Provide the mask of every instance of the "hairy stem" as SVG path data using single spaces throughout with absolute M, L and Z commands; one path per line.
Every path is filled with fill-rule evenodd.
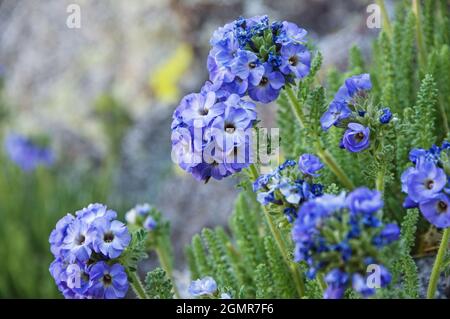
M 351 190 L 355 188 L 354 184 L 336 161 L 330 152 L 322 147 L 320 145 L 316 145 L 316 151 L 318 155 L 321 159 L 331 170 L 341 182 L 348 190 Z
M 176 282 L 173 276 L 173 272 L 171 264 L 169 261 L 169 257 L 167 255 L 166 250 L 161 247 L 158 245 L 155 250 L 156 252 L 161 266 L 167 274 L 171 280 L 173 284 L 173 288 L 175 296 L 179 299 L 180 297 L 178 289 L 176 285 Z
M 316 136 L 316 142 L 314 146 L 317 154 L 321 159 L 331 170 L 341 182 L 344 186 L 350 190 L 354 188 L 354 184 L 353 183 L 333 157 L 332 154 L 322 147 L 318 136 Z M 305 126 L 306 120 L 301 108 L 301 106 L 291 86 L 286 86 L 285 90 L 289 98 L 290 103 L 292 110 L 296 117 L 301 127 L 304 128 Z
M 129 271 L 130 282 L 134 292 L 139 299 L 149 299 L 145 292 L 145 290 L 141 281 L 136 271 L 131 271 L 130 273 Z
M 375 184 L 377 190 L 382 193 L 384 192 L 385 182 L 385 169 L 384 164 L 379 171 L 378 171 L 376 179 Z
M 430 299 L 434 298 L 435 293 L 437 286 L 439 277 L 441 270 L 442 264 L 444 257 L 444 255 L 448 247 L 448 243 L 450 234 L 450 228 L 446 228 L 444 231 L 439 249 L 436 258 L 431 274 L 428 288 L 427 293 L 427 298 Z
M 419 57 L 420 64 L 422 68 L 422 70 L 424 70 L 426 66 L 426 55 L 425 46 L 424 42 L 423 37 L 421 18 L 421 7 L 420 0 L 412 0 L 412 10 L 414 13 L 416 17 L 416 30 L 417 42 Z
M 320 287 L 321 288 L 323 293 L 326 291 L 327 287 L 327 285 L 324 279 L 324 277 L 322 273 L 318 273 L 317 275 L 317 279 Z
M 293 262 L 289 256 L 288 249 L 285 241 L 279 229 L 275 224 L 271 215 L 267 210 L 265 206 L 262 206 L 266 220 L 269 226 L 271 232 L 276 242 L 283 259 L 287 266 L 290 271 L 294 281 L 299 297 L 303 297 L 305 293 L 304 280 L 302 273 L 300 271 L 298 266 Z M 252 163 L 249 168 L 251 178 L 254 182 L 259 175 L 257 167 Z

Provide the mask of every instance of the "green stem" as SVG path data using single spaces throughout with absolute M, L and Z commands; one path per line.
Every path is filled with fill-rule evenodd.
M 425 46 L 423 38 L 422 30 L 421 17 L 421 9 L 420 0 L 412 0 L 412 10 L 414 13 L 416 17 L 416 29 L 417 43 L 419 56 L 419 60 L 421 67 L 422 65 L 422 70 L 425 70 L 426 64 L 426 53 Z
M 385 31 L 390 38 L 392 37 L 392 29 L 390 21 L 385 5 L 384 0 L 376 0 L 376 4 L 380 7 L 382 15 L 383 26 Z
M 327 285 L 325 281 L 322 273 L 318 273 L 317 275 L 317 279 L 321 289 L 322 289 L 322 292 L 325 292 L 327 288 Z
M 442 264 L 444 257 L 444 255 L 448 247 L 448 243 L 450 234 L 450 228 L 446 228 L 444 231 L 439 249 L 436 258 L 431 274 L 428 288 L 427 293 L 427 298 L 430 299 L 434 298 L 435 293 L 437 286 Z
M 448 118 L 445 110 L 444 103 L 441 97 L 440 100 L 438 102 L 440 111 L 442 118 L 443 123 L 445 132 L 445 136 L 447 136 L 448 135 L 450 131 L 448 123 Z
M 346 188 L 350 190 L 354 188 L 354 184 L 349 178 L 340 166 L 335 160 L 331 153 L 330 153 L 320 145 L 318 136 L 316 136 L 316 142 L 314 146 L 317 154 L 321 159 L 331 170 Z M 301 106 L 293 91 L 291 86 L 286 86 L 285 90 L 289 98 L 292 110 L 296 117 L 301 127 L 304 128 L 305 126 L 306 120 L 301 108 Z
M 383 166 L 378 172 L 377 177 L 375 183 L 376 189 L 382 193 L 384 192 L 385 183 L 384 181 L 385 175 L 385 171 L 384 164 Z
M 167 255 L 166 250 L 162 248 L 158 245 L 155 250 L 156 252 L 161 266 L 167 274 L 171 280 L 173 284 L 173 288 L 175 296 L 176 296 L 179 300 L 180 296 L 178 289 L 176 285 L 176 282 L 174 278 L 171 264 Z
M 277 228 L 275 224 L 271 215 L 267 210 L 265 206 L 262 206 L 264 213 L 265 217 L 271 232 L 276 242 L 283 259 L 291 273 L 299 296 L 300 298 L 304 296 L 305 293 L 304 280 L 303 276 L 298 267 L 289 257 L 287 246 L 278 227 Z M 258 170 L 254 164 L 251 164 L 249 169 L 251 177 L 254 181 L 259 175 Z
M 148 297 L 145 292 L 145 290 L 141 281 L 136 271 L 131 271 L 133 272 L 129 272 L 129 276 L 131 280 L 131 285 L 136 295 L 139 299 L 148 299 Z
M 287 85 L 286 84 L 285 89 L 285 90 L 289 98 L 291 107 L 293 112 L 302 128 L 305 128 L 306 119 L 302 111 L 302 109 L 297 97 L 296 96 L 291 86 Z
M 316 145 L 316 151 L 318 155 L 321 159 L 331 170 L 341 182 L 348 190 L 351 190 L 355 188 L 354 184 L 353 183 L 346 174 L 336 161 L 330 152 L 319 145 Z

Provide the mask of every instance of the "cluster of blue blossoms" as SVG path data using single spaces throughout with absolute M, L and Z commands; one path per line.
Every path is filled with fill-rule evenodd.
M 379 287 L 384 287 L 390 283 L 391 275 L 385 267 L 379 264 L 379 249 L 399 239 L 399 227 L 395 224 L 383 225 L 378 216 L 378 212 L 383 206 L 381 193 L 364 188 L 358 188 L 348 194 L 332 195 L 327 194 L 308 201 L 301 206 L 292 230 L 292 237 L 295 244 L 295 262 L 305 262 L 308 266 L 308 278 L 314 278 L 317 272 L 325 274 L 327 289 L 324 293 L 324 297 L 332 299 L 343 297 L 346 289 L 351 287 L 365 297 L 375 294 L 375 289 L 366 284 L 367 279 L 366 274 L 367 266 L 375 264 L 379 267 Z
M 323 168 L 323 164 L 317 156 L 310 154 L 304 154 L 299 157 L 298 164 L 293 160 L 288 160 L 279 166 L 273 171 L 267 174 L 260 175 L 253 184 L 253 191 L 257 193 L 257 200 L 263 205 L 273 204 L 283 206 L 285 215 L 289 222 L 293 222 L 297 216 L 297 212 L 301 204 L 309 200 L 322 195 L 323 191 L 323 186 L 317 183 L 313 183 L 313 178 L 319 176 L 318 171 Z
M 150 231 L 154 230 L 157 226 L 157 222 L 150 214 L 152 207 L 147 203 L 143 204 L 139 204 L 130 210 L 125 214 L 125 219 L 129 225 L 133 225 L 138 227 L 142 227 L 147 230 Z
M 54 162 L 54 154 L 49 148 L 41 146 L 35 143 L 30 139 L 24 136 L 16 134 L 11 134 L 6 137 L 5 142 L 5 149 L 7 154 L 10 159 L 24 171 L 29 172 L 34 170 L 40 165 L 47 166 L 51 166 Z
M 83 299 L 88 298 L 104 298 L 109 299 L 122 298 L 126 295 L 129 285 L 126 271 L 118 259 L 130 243 L 131 237 L 126 225 L 116 219 L 117 213 L 100 204 L 90 204 L 88 207 L 76 212 L 75 216 L 68 214 L 59 220 L 49 239 L 51 250 L 55 258 L 49 269 L 61 293 L 67 298 Z
M 293 83 L 296 78 L 304 78 L 310 71 L 310 53 L 305 45 L 306 31 L 289 22 L 270 22 L 267 16 L 260 16 L 247 19 L 241 18 L 222 27 L 215 31 L 210 41 L 212 47 L 209 54 L 207 64 L 210 80 L 206 82 L 199 93 L 192 93 L 183 98 L 174 113 L 172 125 L 172 159 L 184 170 L 192 174 L 195 178 L 206 182 L 212 177 L 219 180 L 243 169 L 253 162 L 252 129 L 257 119 L 255 103 L 244 99 L 248 96 L 255 101 L 267 103 L 275 100 L 286 83 Z
M 346 128 L 342 138 L 340 146 L 350 152 L 360 152 L 366 149 L 370 146 L 370 129 L 360 123 L 366 114 L 366 110 L 365 103 L 367 99 L 367 92 L 371 90 L 372 86 L 369 74 L 362 74 L 353 76 L 345 80 L 345 83 L 339 89 L 326 112 L 322 116 L 320 120 L 322 129 L 326 131 L 334 125 L 338 127 Z M 392 114 L 389 108 L 384 108 L 380 111 L 379 120 L 381 124 L 388 124 L 392 118 Z
M 403 205 L 406 208 L 410 208 L 419 207 L 423 215 L 430 223 L 439 228 L 445 228 L 450 227 L 450 143 L 446 141 L 439 147 L 434 145 L 428 150 L 419 148 L 410 151 L 409 158 L 414 165 L 405 170 L 401 177 L 402 189 L 407 195 Z
M 175 111 L 172 126 L 172 158 L 181 168 L 190 173 L 197 179 L 207 181 L 212 177 L 219 180 L 241 170 L 252 162 L 252 127 L 256 120 L 255 104 L 243 100 L 234 93 L 224 100 L 218 98 L 217 94 L 204 88 L 203 92 L 190 94 L 183 98 L 179 106 Z
M 306 31 L 293 23 L 275 21 L 270 23 L 267 15 L 247 19 L 241 18 L 229 23 L 215 31 L 210 41 L 212 47 L 209 54 L 207 64 L 210 80 L 213 84 L 215 90 L 221 95 L 237 94 L 243 96 L 248 94 L 252 100 L 264 103 L 275 101 L 285 83 L 293 82 L 295 78 L 303 78 L 308 74 L 310 69 L 311 55 L 306 46 Z

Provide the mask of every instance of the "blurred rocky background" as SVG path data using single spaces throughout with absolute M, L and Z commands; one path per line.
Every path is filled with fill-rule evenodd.
M 179 100 L 186 93 L 198 90 L 207 77 L 206 60 L 209 48 L 209 38 L 214 29 L 237 17 L 267 14 L 273 19 L 290 20 L 307 29 L 312 39 L 324 56 L 324 69 L 333 64 L 339 68 L 345 67 L 349 48 L 356 43 L 366 53 L 378 31 L 366 28 L 367 5 L 374 1 L 356 0 L 251 0 L 169 0 L 112 1 L 66 0 L 0 0 L 0 61 L 5 77 L 5 92 L 13 115 L 7 124 L 8 129 L 25 133 L 36 132 L 47 134 L 52 137 L 52 144 L 62 159 L 72 164 L 70 173 L 76 178 L 76 170 L 85 163 L 104 163 L 104 157 L 114 157 L 120 169 L 115 172 L 113 190 L 108 205 L 113 208 L 130 206 L 138 202 L 148 202 L 158 207 L 171 220 L 178 267 L 182 264 L 183 248 L 193 235 L 204 227 L 225 224 L 231 212 L 236 192 L 236 180 L 211 181 L 206 185 L 179 171 L 170 160 L 170 129 L 171 115 Z M 66 26 L 67 6 L 74 3 L 81 7 L 81 29 L 71 29 Z M 260 108 L 267 127 L 273 126 L 274 105 Z

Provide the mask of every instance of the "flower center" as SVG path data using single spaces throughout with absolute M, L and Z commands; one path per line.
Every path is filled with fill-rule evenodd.
M 232 123 L 225 123 L 225 132 L 231 134 L 235 132 L 236 128 L 234 124 Z
M 209 113 L 209 109 L 205 108 L 203 108 L 199 110 L 199 114 L 203 116 L 205 116 Z
M 85 242 L 85 236 L 81 234 L 79 234 L 76 239 L 76 241 L 75 239 L 77 245 L 83 245 Z
M 250 63 L 249 64 L 249 68 L 251 68 L 252 69 L 256 67 L 256 63 L 252 62 Z
M 432 180 L 427 180 L 425 184 L 427 189 L 431 190 L 432 189 L 434 185 L 434 181 Z
M 263 76 L 260 82 L 260 86 L 265 86 L 268 82 L 268 78 L 264 76 Z
M 363 140 L 364 136 L 365 135 L 361 132 L 360 132 L 356 134 L 355 137 L 355 138 L 357 142 L 361 142 Z
M 298 62 L 298 60 L 297 56 L 293 56 L 288 59 L 290 60 L 288 60 L 290 65 L 292 66 L 296 66 Z
M 108 232 L 104 234 L 104 241 L 107 243 L 111 243 L 114 239 L 114 234 L 112 232 Z
M 442 201 L 439 201 L 437 205 L 437 209 L 438 213 L 443 213 L 447 211 L 448 205 L 447 203 L 441 200 Z
M 105 274 L 103 277 L 103 283 L 106 285 L 111 285 L 112 281 L 112 278 L 110 274 Z

